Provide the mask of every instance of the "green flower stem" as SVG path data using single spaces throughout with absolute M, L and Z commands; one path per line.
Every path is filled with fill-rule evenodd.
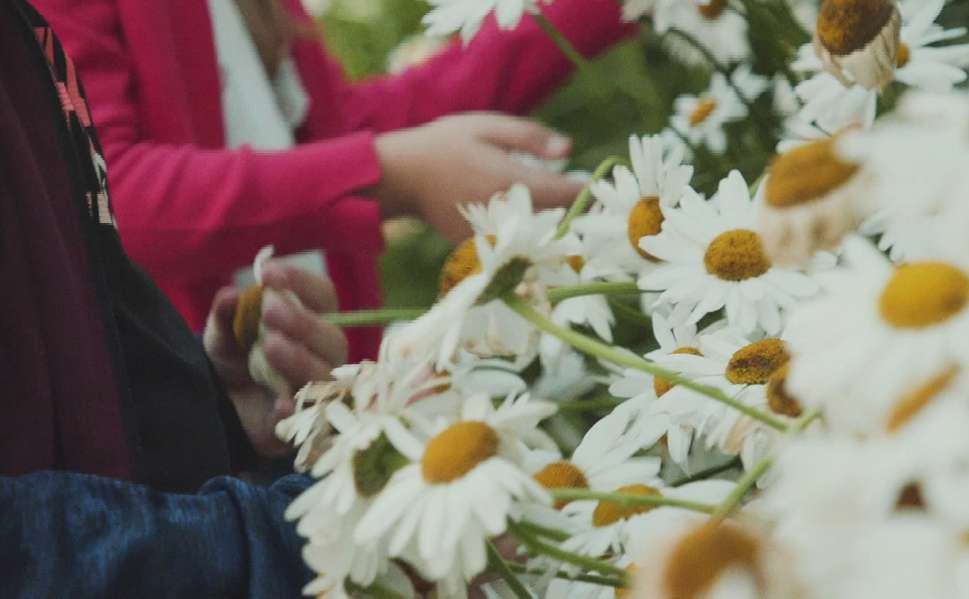
M 585 574 L 571 575 L 565 572 L 558 571 L 554 573 L 554 577 L 557 578 L 585 582 L 602 586 L 608 586 L 616 588 L 625 588 L 625 583 L 621 580 L 614 578 Z M 535 570 L 530 570 L 524 565 L 513 562 L 508 562 L 508 567 L 515 573 L 539 577 L 547 575 L 547 571 Z
M 406 599 L 404 595 L 391 590 L 378 584 L 374 584 L 365 588 L 348 582 L 349 591 L 359 593 L 364 593 L 376 599 Z
M 531 14 L 537 24 L 567 58 L 574 64 L 576 68 L 583 72 L 591 72 L 593 69 L 591 62 L 575 48 L 573 44 L 540 12 Z
M 559 488 L 561 489 L 548 489 L 555 500 L 602 500 L 627 506 L 663 506 L 680 508 L 703 513 L 712 514 L 716 511 L 718 506 L 658 495 L 632 495 L 595 491 L 587 489 Z
M 571 400 L 556 402 L 559 413 L 563 413 L 594 412 L 599 411 L 612 410 L 626 400 L 610 397 L 599 398 Z
M 729 396 L 719 388 L 698 383 L 672 371 L 660 367 L 629 351 L 605 344 L 573 330 L 557 325 L 513 294 L 507 294 L 503 299 L 508 306 L 539 329 L 568 343 L 580 351 L 624 367 L 635 369 L 664 379 L 674 385 L 678 385 L 696 392 L 729 406 L 779 431 L 786 432 L 788 428 L 785 423 L 771 415 L 746 405 Z
M 522 520 L 518 522 L 518 526 L 532 534 L 559 542 L 561 542 L 569 538 L 569 534 L 561 530 L 550 528 L 527 521 Z
M 337 326 L 349 328 L 370 326 L 384 324 L 399 321 L 416 320 L 428 310 L 421 308 L 401 308 L 399 309 L 369 310 L 331 313 L 323 316 L 324 320 Z
M 567 212 L 559 226 L 557 231 L 556 238 L 562 238 L 569 232 L 572 221 L 586 210 L 592 198 L 591 188 L 593 183 L 608 175 L 616 165 L 626 163 L 623 158 L 616 156 L 610 156 L 603 161 L 593 172 L 591 181 L 583 188 L 572 205 Z
M 724 463 L 704 470 L 692 475 L 687 476 L 672 483 L 670 486 L 674 487 L 678 487 L 695 482 L 708 479 L 722 473 L 742 466 L 742 462 L 738 456 Z
M 493 543 L 489 541 L 487 544 L 487 549 L 489 568 L 495 573 L 501 576 L 518 599 L 532 599 L 533 595 L 510 568 L 508 563 L 502 557 Z
M 577 554 L 543 542 L 513 521 L 509 521 L 508 530 L 523 543 L 531 553 L 545 555 L 559 561 L 577 566 L 587 571 L 592 571 L 619 578 L 625 584 L 627 577 L 627 571 L 597 559 Z
M 640 294 L 642 292 L 634 282 L 596 282 L 580 285 L 551 289 L 548 294 L 548 299 L 554 304 L 570 298 L 592 295 L 619 295 Z
M 712 515 L 712 519 L 719 521 L 730 515 L 740 504 L 757 482 L 767 471 L 773 463 L 775 456 L 767 455 L 762 459 L 741 478 L 734 489 L 720 505 Z M 788 435 L 797 435 L 821 415 L 820 408 L 814 408 L 799 419 L 789 428 Z

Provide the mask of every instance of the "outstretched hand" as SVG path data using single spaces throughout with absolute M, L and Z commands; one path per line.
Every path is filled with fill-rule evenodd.
M 276 438 L 274 431 L 276 422 L 292 414 L 294 407 L 292 394 L 309 381 L 328 379 L 331 369 L 344 363 L 348 352 L 347 340 L 341 329 L 322 320 L 319 315 L 338 309 L 337 300 L 332 283 L 325 277 L 295 268 L 278 261 L 268 261 L 263 272 L 263 284 L 279 291 L 288 290 L 295 294 L 303 305 L 285 300 L 281 294 L 266 294 L 262 307 L 262 322 L 265 327 L 263 347 L 267 360 L 289 383 L 291 393 L 280 396 L 256 383 L 249 374 L 248 353 L 235 339 L 232 329 L 232 321 L 241 291 L 229 286 L 218 291 L 209 315 L 204 335 L 205 348 L 239 416 L 245 431 L 257 452 L 268 457 L 283 455 L 289 448 Z
M 456 208 L 462 204 L 487 201 L 493 194 L 506 190 L 516 183 L 523 183 L 530 189 L 537 208 L 568 206 L 581 190 L 582 184 L 556 172 L 524 164 L 511 153 L 527 153 L 546 160 L 557 160 L 567 157 L 571 149 L 570 139 L 532 120 L 493 113 L 469 113 L 442 118 L 423 126 L 381 135 L 376 142 L 384 176 L 375 191 L 386 214 L 418 214 L 454 243 L 470 236 L 470 228 Z

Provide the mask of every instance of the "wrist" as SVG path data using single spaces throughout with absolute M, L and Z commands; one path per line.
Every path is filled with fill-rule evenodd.
M 379 135 L 374 142 L 382 177 L 373 190 L 374 195 L 379 203 L 384 217 L 393 217 L 414 214 L 417 193 L 413 186 L 416 170 L 412 155 L 414 149 L 407 131 L 399 131 Z

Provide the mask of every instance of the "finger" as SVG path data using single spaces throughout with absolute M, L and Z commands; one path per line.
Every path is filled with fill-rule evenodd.
M 338 311 L 338 301 L 334 285 L 326 276 L 314 273 L 277 261 L 270 261 L 265 266 L 263 273 L 263 282 L 266 286 L 279 290 L 287 289 L 293 292 L 308 309 L 320 313 Z
M 330 364 L 301 344 L 296 343 L 277 332 L 267 332 L 264 341 L 263 349 L 268 363 L 282 376 L 286 379 L 292 389 L 299 389 L 308 382 L 328 378 L 332 369 Z
M 515 177 L 515 181 L 524 184 L 529 188 L 534 202 L 537 207 L 558 207 L 571 205 L 583 188 L 583 183 L 572 179 L 567 176 L 538 169 L 523 167 L 519 167 L 517 171 L 510 173 Z
M 292 416 L 295 412 L 295 400 L 290 396 L 278 396 L 274 403 L 272 417 L 275 422 Z
M 481 121 L 480 138 L 508 150 L 526 152 L 544 159 L 553 160 L 564 158 L 568 156 L 572 146 L 572 142 L 570 138 L 556 131 L 529 119 L 520 118 L 501 115 L 495 115 Z
M 341 329 L 321 319 L 319 315 L 286 300 L 277 293 L 266 294 L 263 304 L 263 323 L 268 331 L 279 333 L 296 343 L 304 346 L 330 364 L 343 364 L 348 356 L 348 341 Z
M 213 348 L 238 348 L 232 331 L 232 325 L 237 304 L 241 293 L 238 289 L 231 287 L 225 287 L 216 292 L 208 317 L 203 335 L 206 347 Z

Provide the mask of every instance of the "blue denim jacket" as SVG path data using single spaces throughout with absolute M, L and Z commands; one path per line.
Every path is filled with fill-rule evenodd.
M 291 523 L 284 521 L 283 512 L 291 500 L 309 485 L 309 479 L 299 476 L 285 477 L 270 487 L 257 487 L 229 477 L 212 479 L 195 495 L 164 494 L 142 486 L 101 477 L 58 472 L 43 472 L 15 478 L 0 478 L 0 598 L 123 598 L 127 599 L 252 597 L 257 598 L 296 598 L 311 576 L 300 558 L 301 543 Z

